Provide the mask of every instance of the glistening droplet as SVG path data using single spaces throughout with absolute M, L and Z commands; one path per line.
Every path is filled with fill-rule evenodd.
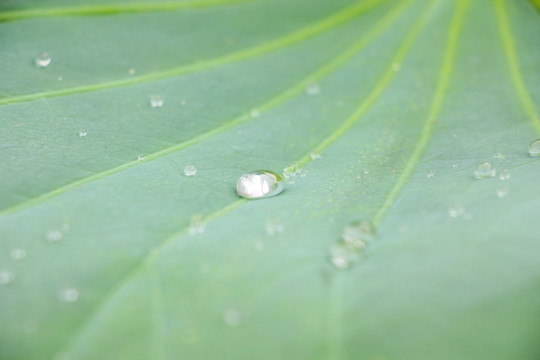
M 79 136 L 82 137 L 86 137 L 88 133 L 87 130 L 83 129 L 80 129 L 79 132 Z
M 426 177 L 429 178 L 433 177 L 434 176 L 434 172 L 430 170 L 426 172 Z
M 277 174 L 271 171 L 265 170 L 258 170 L 241 176 L 238 180 L 236 186 L 237 195 L 247 199 L 258 199 L 271 197 L 277 195 L 283 191 L 282 178 Z
M 529 148 L 529 152 L 530 156 L 537 157 L 539 157 L 540 155 L 540 139 L 538 139 L 530 143 Z
M 330 261 L 336 268 L 341 269 L 346 269 L 352 266 L 359 258 L 359 249 L 342 240 L 331 245 L 329 249 L 329 253 Z
M 189 233 L 193 235 L 200 234 L 204 233 L 206 225 L 204 221 L 204 217 L 200 214 L 196 214 L 191 217 L 189 227 Z
M 51 62 L 51 56 L 47 53 L 41 53 L 35 57 L 35 62 L 36 66 L 43 68 L 47 67 Z
M 184 172 L 185 176 L 192 176 L 196 175 L 197 171 L 196 167 L 193 165 L 187 165 L 186 167 L 185 165 Z
M 494 177 L 496 175 L 496 171 L 493 167 L 491 163 L 487 162 L 483 162 L 479 164 L 478 164 L 476 168 L 475 167 L 474 175 L 477 179 L 481 179 L 490 177 Z
M 362 250 L 372 240 L 375 233 L 375 229 L 371 223 L 367 221 L 357 221 L 345 226 L 343 231 L 342 238 L 345 242 L 347 244 L 358 250 Z
M 164 102 L 164 101 L 160 95 L 150 95 L 150 104 L 152 108 L 155 108 L 163 106 Z
M 312 83 L 308 85 L 305 90 L 307 95 L 317 95 L 321 92 L 320 87 L 317 83 Z

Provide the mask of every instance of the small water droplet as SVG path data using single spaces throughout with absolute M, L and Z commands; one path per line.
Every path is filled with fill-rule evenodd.
M 336 268 L 341 269 L 346 269 L 352 266 L 352 264 L 359 260 L 359 253 L 360 249 L 343 240 L 335 243 L 330 246 L 329 253 L 330 261 Z
M 254 243 L 254 249 L 257 251 L 263 251 L 265 249 L 265 245 L 264 242 L 263 242 L 259 240 Z
M 402 67 L 401 63 L 395 62 L 392 65 L 392 69 L 396 72 L 400 71 Z
M 311 95 L 316 95 L 320 94 L 321 88 L 320 90 L 320 86 L 316 83 L 312 83 L 308 85 L 305 90 L 306 94 Z
M 504 170 L 500 172 L 499 176 L 500 180 L 508 180 L 510 177 L 510 172 L 508 170 Z
M 273 236 L 281 234 L 284 232 L 284 226 L 282 222 L 277 218 L 271 218 L 267 220 L 265 227 L 266 234 L 270 236 Z
M 498 153 L 493 156 L 493 157 L 497 159 L 501 160 L 505 159 L 505 157 L 502 153 Z
M 540 139 L 538 139 L 530 143 L 529 148 L 529 152 L 530 156 L 536 157 L 540 157 Z
M 86 137 L 88 133 L 86 129 L 80 129 L 79 132 L 79 136 L 82 137 Z
M 463 206 L 461 204 L 457 203 L 453 204 L 448 208 L 448 213 L 451 217 L 456 218 L 465 214 L 465 210 Z
M 321 157 L 321 155 L 319 154 L 314 153 L 310 154 L 311 161 L 312 160 L 320 159 Z
M 51 63 L 51 56 L 47 53 L 41 53 L 35 57 L 35 63 L 37 67 L 45 68 L 46 67 Z
M 364 168 L 363 171 L 365 175 L 369 174 L 369 170 L 366 168 Z
M 204 217 L 200 214 L 195 214 L 190 218 L 189 233 L 192 235 L 201 234 L 205 232 L 205 229 L 206 225 L 204 221 Z
M 293 164 L 289 166 L 285 168 L 284 167 L 283 174 L 285 178 L 289 178 L 294 177 L 298 175 L 299 168 L 298 164 Z
M 150 95 L 150 104 L 152 108 L 162 107 L 164 103 L 164 101 L 160 95 Z
M 490 177 L 494 177 L 496 175 L 496 171 L 493 167 L 491 163 L 487 162 L 483 162 L 479 164 L 478 164 L 476 168 L 475 167 L 474 175 L 477 179 L 481 179 Z
M 1 270 L 0 273 L 0 285 L 5 285 L 10 283 L 14 280 L 14 276 L 12 272 L 8 270 Z
M 46 235 L 48 241 L 53 242 L 57 242 L 61 240 L 63 236 L 63 234 L 61 231 L 55 230 L 50 230 L 52 231 L 48 231 Z
M 358 250 L 364 249 L 368 243 L 372 240 L 375 232 L 373 225 L 367 221 L 358 221 L 350 224 L 344 227 L 343 231 L 342 238 L 345 242 L 347 244 Z
M 196 175 L 197 171 L 196 167 L 193 165 L 187 165 L 186 167 L 185 165 L 184 172 L 185 176 L 192 176 Z
M 30 320 L 26 321 L 24 321 L 21 325 L 22 331 L 27 334 L 33 334 L 36 332 L 38 328 L 38 324 L 34 321 Z
M 58 296 L 59 299 L 64 302 L 72 303 L 78 300 L 79 296 L 79 292 L 76 288 L 70 287 L 72 288 L 66 288 L 59 291 Z
M 458 166 L 458 164 L 454 163 L 453 165 L 452 163 L 452 168 L 457 168 Z
M 282 178 L 277 174 L 271 171 L 265 170 L 259 170 L 251 173 L 242 175 L 238 180 L 236 186 L 237 195 L 247 199 L 258 199 L 271 197 L 280 194 L 283 190 Z
M 250 116 L 253 118 L 258 118 L 260 116 L 260 112 L 258 110 L 254 109 L 252 109 L 250 113 Z
M 500 186 L 502 187 L 498 187 L 496 191 L 497 195 L 499 198 L 503 198 L 507 196 L 508 192 L 508 188 L 505 186 Z
M 426 176 L 427 178 L 431 178 L 435 175 L 433 171 L 430 170 L 426 172 Z
M 128 74 L 130 75 L 134 75 L 136 73 L 136 69 L 135 68 L 132 68 L 128 69 Z
M 229 309 L 224 312 L 223 317 L 224 321 L 229 325 L 236 326 L 240 324 L 242 322 L 243 318 L 242 314 L 236 309 Z
M 21 260 L 25 258 L 27 254 L 26 255 L 26 250 L 21 248 L 15 248 L 17 249 L 13 249 L 10 253 L 11 258 L 15 260 Z
M 138 155 L 137 160 L 140 161 L 144 160 L 145 158 L 145 156 L 143 155 Z

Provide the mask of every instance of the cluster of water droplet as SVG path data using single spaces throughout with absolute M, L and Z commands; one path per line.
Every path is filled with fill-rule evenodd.
M 329 255 L 331 263 L 338 269 L 346 269 L 348 268 L 359 259 L 360 252 L 365 249 L 374 238 L 375 230 L 372 224 L 367 221 L 356 221 L 344 227 L 341 239 L 329 247 Z

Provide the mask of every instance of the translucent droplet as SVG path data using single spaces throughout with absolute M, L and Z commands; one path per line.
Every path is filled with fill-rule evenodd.
M 144 160 L 145 156 L 143 155 L 138 155 L 137 160 L 140 161 Z
M 135 68 L 132 68 L 128 69 L 128 74 L 130 75 L 134 75 L 136 73 L 136 69 Z
M 358 250 L 364 249 L 368 243 L 372 240 L 375 233 L 375 229 L 371 223 L 367 221 L 357 221 L 359 222 L 354 222 L 344 227 L 342 238 L 345 243 Z
M 87 130 L 83 129 L 80 129 L 79 132 L 79 136 L 82 137 L 86 137 L 88 133 Z
M 21 260 L 25 258 L 27 254 L 26 255 L 26 250 L 21 248 L 15 248 L 17 249 L 13 249 L 10 253 L 11 258 L 15 260 Z
M 37 331 L 38 325 L 35 321 L 27 320 L 29 321 L 24 321 L 21 325 L 22 331 L 27 334 L 33 334 Z
M 503 198 L 507 196 L 508 192 L 508 188 L 505 186 L 500 186 L 502 187 L 498 187 L 496 191 L 497 195 L 499 198 Z
M 58 294 L 58 297 L 61 301 L 66 302 L 72 303 L 78 300 L 79 296 L 79 291 L 75 288 L 64 288 L 66 289 L 62 289 Z
M 270 236 L 273 236 L 281 234 L 284 232 L 284 226 L 282 222 L 277 218 L 271 218 L 267 220 L 265 227 L 266 234 Z
M 186 167 L 185 165 L 184 172 L 185 176 L 192 176 L 196 175 L 197 171 L 196 167 L 193 165 L 187 165 Z
M 308 85 L 305 90 L 307 95 L 317 95 L 321 92 L 320 87 L 317 83 L 312 83 Z
M 265 249 L 265 245 L 264 242 L 260 241 L 256 241 L 254 244 L 254 249 L 257 251 L 263 251 Z
M 496 175 L 496 171 L 493 167 L 491 163 L 487 162 L 483 162 L 483 163 L 478 164 L 476 168 L 475 167 L 474 175 L 477 179 L 481 179 L 490 177 L 494 177 Z
M 538 139 L 530 143 L 529 148 L 529 152 L 530 156 L 539 157 L 540 155 L 540 139 Z
M 433 177 L 434 176 L 434 172 L 430 170 L 426 172 L 426 177 L 429 178 Z
M 236 186 L 237 195 L 247 199 L 258 199 L 271 197 L 277 195 L 283 191 L 282 178 L 277 174 L 271 171 L 265 170 L 259 170 L 251 173 L 242 175 L 238 180 Z
M 0 285 L 5 285 L 10 283 L 14 280 L 14 276 L 12 272 L 7 270 L 3 270 L 1 271 L 0 272 Z
M 250 116 L 253 118 L 258 118 L 260 116 L 260 112 L 258 110 L 254 109 L 252 111 L 251 109 Z
M 369 174 L 369 170 L 365 168 L 364 167 L 363 171 L 365 175 Z
M 43 68 L 47 67 L 51 62 L 51 56 L 47 53 L 41 53 L 35 57 L 35 62 L 36 66 Z
M 57 242 L 61 240 L 63 236 L 63 233 L 60 231 L 56 230 L 52 230 L 48 232 L 47 232 L 46 236 L 48 241 L 53 242 Z
M 402 65 L 400 63 L 396 62 L 395 61 L 392 65 L 392 69 L 396 72 L 400 71 L 402 67 Z
M 164 101 L 160 95 L 151 95 L 150 98 L 150 104 L 152 108 L 155 108 L 163 106 L 164 102 Z
M 448 213 L 451 217 L 456 218 L 465 214 L 465 210 L 461 204 L 455 203 L 448 208 Z
M 330 261 L 336 268 L 341 269 L 346 269 L 350 267 L 359 260 L 359 249 L 344 241 L 339 241 L 330 246 L 329 253 Z
M 235 326 L 240 324 L 242 321 L 242 314 L 236 309 L 229 309 L 224 312 L 223 317 L 224 321 L 229 325 Z
M 320 159 L 321 157 L 321 155 L 319 154 L 314 153 L 310 154 L 311 161 L 312 160 Z
M 299 171 L 299 167 L 298 164 L 293 164 L 287 167 L 283 170 L 283 174 L 285 178 L 289 178 L 297 176 Z
M 499 176 L 500 180 L 508 180 L 510 177 L 510 172 L 508 170 L 504 170 L 500 172 Z
M 193 235 L 200 234 L 204 233 L 206 225 L 204 221 L 204 217 L 200 214 L 196 214 L 191 217 L 190 222 L 189 229 L 189 233 Z

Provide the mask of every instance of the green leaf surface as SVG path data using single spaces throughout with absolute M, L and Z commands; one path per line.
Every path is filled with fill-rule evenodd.
M 484 359 L 539 359 L 540 271 L 539 181 L 540 159 L 528 155 L 528 144 L 540 136 L 540 16 L 532 0 L 358 0 L 195 0 L 171 1 L 5 0 L 0 5 L 0 359 Z M 235 195 L 237 177 L 256 169 L 282 170 L 295 163 L 302 169 L 298 175 L 285 181 L 285 192 L 273 198 L 249 201 Z M 373 240 L 346 269 L 335 268 L 330 260 L 329 249 L 340 240 L 344 226 L 359 220 L 371 222 L 377 230 Z M 496 177 L 475 179 L 475 165 L 488 161 L 497 169 Z M 35 67 L 34 58 L 45 51 L 53 59 L 46 68 Z M 150 95 L 161 95 L 163 107 L 150 107 Z M 193 217 L 202 216 L 204 232 L 194 231 Z M 184 166 L 192 164 L 197 168 L 196 176 L 184 176 Z

